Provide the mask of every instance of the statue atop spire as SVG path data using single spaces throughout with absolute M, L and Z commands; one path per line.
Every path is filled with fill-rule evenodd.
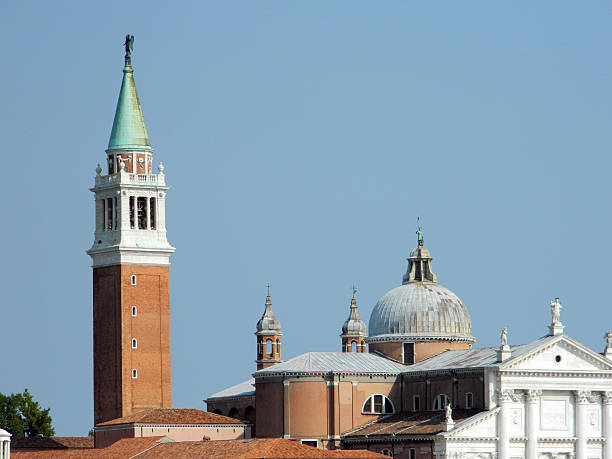
M 424 239 L 421 225 L 420 224 L 420 217 L 417 217 L 417 230 L 416 232 L 418 241 L 418 245 L 419 247 L 423 247 L 424 245 Z
M 133 35 L 127 34 L 125 40 L 124 44 L 125 48 L 125 55 L 126 59 L 130 58 L 131 56 L 131 52 L 133 51 L 134 37 Z

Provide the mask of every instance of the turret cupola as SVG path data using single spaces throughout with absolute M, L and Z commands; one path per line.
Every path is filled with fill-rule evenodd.
M 264 312 L 261 318 L 257 323 L 257 330 L 255 334 L 257 337 L 257 370 L 265 369 L 270 366 L 281 362 L 281 324 L 275 316 L 272 310 L 272 305 L 270 293 L 270 287 L 268 284 L 268 293 L 266 299 Z
M 358 311 L 357 302 L 355 296 L 357 290 L 353 287 L 353 296 L 351 300 L 350 311 L 349 318 L 343 323 L 341 336 L 342 342 L 342 352 L 357 352 L 359 353 L 366 352 L 366 346 L 365 339 L 367 336 L 366 325 L 360 318 Z

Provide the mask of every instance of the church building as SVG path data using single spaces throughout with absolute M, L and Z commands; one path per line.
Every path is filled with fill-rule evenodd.
M 206 398 L 208 413 L 190 409 L 171 409 L 169 262 L 174 249 L 167 241 L 165 215 L 167 186 L 162 163 L 154 171 L 152 151 L 134 81 L 131 57 L 133 38 L 128 34 L 122 83 L 104 165 L 97 167 L 93 191 L 95 202 L 95 228 L 93 245 L 88 252 L 93 262 L 94 415 L 97 445 L 110 445 L 127 437 L 149 436 L 163 432 L 174 441 L 242 439 L 245 445 L 250 436 L 288 440 L 326 450 L 365 450 L 408 459 L 442 458 L 489 459 L 612 459 L 612 332 L 607 333 L 604 353 L 591 350 L 564 333 L 559 298 L 550 302 L 551 322 L 544 336 L 524 345 L 511 345 L 508 329 L 501 330 L 499 347 L 477 349 L 467 306 L 451 291 L 439 284 L 420 230 L 400 285 L 379 297 L 367 324 L 360 318 L 355 291 L 350 301 L 347 320 L 340 326 L 339 352 L 309 352 L 283 361 L 282 329 L 280 319 L 275 316 L 269 287 L 263 313 L 255 328 L 255 371 L 245 368 L 245 381 Z
M 270 354 L 258 347 L 258 365 L 252 379 L 211 396 L 206 400 L 209 411 L 245 419 L 246 409 L 256 413 L 254 429 L 258 437 L 282 437 L 325 449 L 364 449 L 407 459 L 441 458 L 570 459 L 612 458 L 612 334 L 607 335 L 605 352 L 601 354 L 586 347 L 565 334 L 560 318 L 561 305 L 558 298 L 550 303 L 552 319 L 546 335 L 527 344 L 514 346 L 508 344 L 508 330 L 502 330 L 499 348 L 474 348 L 470 315 L 462 301 L 452 292 L 439 284 L 419 228 L 418 246 L 412 251 L 401 285 L 384 294 L 376 304 L 369 319 L 368 335 L 358 313 L 356 299 L 352 297 L 349 317 L 342 327 L 341 352 L 309 352 L 279 363 L 280 353 Z M 257 335 L 265 318 L 274 317 L 274 332 L 280 335 L 280 324 L 271 310 L 271 300 L 268 294 L 264 316 L 257 325 Z M 270 360 L 265 367 L 259 365 L 261 358 Z

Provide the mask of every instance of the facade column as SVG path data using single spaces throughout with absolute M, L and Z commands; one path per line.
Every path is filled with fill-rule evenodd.
M 500 390 L 498 393 L 498 399 L 500 407 L 501 408 L 498 417 L 498 433 L 499 443 L 498 447 L 499 455 L 499 459 L 510 459 L 510 428 L 511 424 L 509 408 L 512 401 L 512 396 L 514 392 L 511 390 Z
M 537 450 L 540 418 L 539 413 L 539 402 L 541 394 L 541 390 L 527 390 L 526 393 L 527 408 L 526 423 L 527 445 L 526 452 L 526 459 L 538 459 L 538 454 Z
M 586 409 L 589 402 L 590 391 L 575 391 L 575 407 L 576 411 L 575 416 L 575 437 L 577 438 L 576 443 L 576 454 L 578 458 L 587 458 L 587 434 L 586 430 L 587 424 L 586 413 Z
M 612 391 L 607 391 L 602 393 L 603 413 L 603 435 L 605 439 L 603 449 L 604 447 L 603 455 L 604 459 L 612 459 Z
M 144 199 L 145 203 L 145 207 L 146 225 L 146 229 L 149 230 L 150 230 L 151 226 L 150 217 L 150 202 L 149 197 L 145 197 Z
M 283 438 L 287 439 L 291 439 L 290 430 L 290 398 L 289 394 L 290 386 L 290 381 L 285 380 L 283 383 L 284 394 L 283 395 Z

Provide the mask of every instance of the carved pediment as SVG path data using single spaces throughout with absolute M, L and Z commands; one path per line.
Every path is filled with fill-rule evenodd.
M 510 359 L 499 367 L 503 370 L 540 371 L 551 372 L 570 372 L 574 373 L 587 372 L 612 372 L 612 362 L 599 354 L 565 335 L 561 335 L 545 340 L 542 344 L 531 349 L 522 354 Z
M 492 438 L 496 437 L 497 427 L 497 414 L 500 408 L 496 408 L 492 410 L 480 413 L 457 424 L 454 429 L 443 435 L 449 438 L 456 439 L 479 438 Z

